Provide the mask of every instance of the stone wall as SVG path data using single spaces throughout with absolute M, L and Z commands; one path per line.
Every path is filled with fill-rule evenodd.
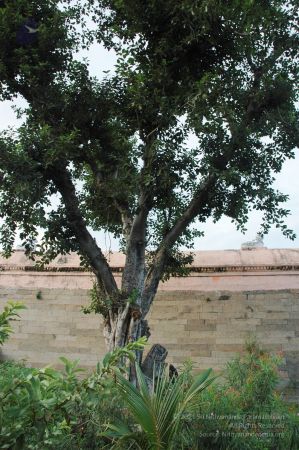
M 282 289 L 278 291 L 266 290 L 233 292 L 229 291 L 208 291 L 204 292 L 179 290 L 175 291 L 160 291 L 149 316 L 149 321 L 151 328 L 151 343 L 158 342 L 166 346 L 169 351 L 168 360 L 177 366 L 183 363 L 187 358 L 191 358 L 198 369 L 212 367 L 217 370 L 221 369 L 227 360 L 231 359 L 236 353 L 241 351 L 247 336 L 254 335 L 264 348 L 277 352 L 283 352 L 286 364 L 287 374 L 291 381 L 299 383 L 299 290 Z M 88 303 L 88 291 L 84 289 L 33 288 L 7 287 L 0 288 L 0 308 L 8 299 L 23 301 L 28 309 L 21 312 L 21 320 L 14 324 L 15 333 L 2 350 L 2 358 L 25 360 L 28 365 L 40 367 L 49 363 L 59 367 L 59 356 L 63 355 L 71 359 L 80 359 L 81 366 L 91 369 L 105 352 L 100 317 L 93 315 L 84 315 L 81 311 L 81 306 Z
M 198 252 L 192 270 L 188 278 L 172 278 L 161 285 L 149 317 L 152 336 L 150 342 L 165 345 L 169 352 L 168 361 L 178 366 L 188 358 L 192 359 L 197 369 L 213 368 L 219 370 L 237 353 L 241 351 L 247 338 L 254 335 L 263 347 L 274 352 L 282 352 L 285 363 L 283 375 L 294 385 L 299 386 L 299 250 L 271 250 L 264 249 L 253 251 Z M 81 270 L 76 255 L 60 258 L 44 271 L 37 271 L 21 252 L 17 253 L 8 262 L 0 259 L 0 311 L 8 299 L 23 301 L 28 308 L 21 312 L 21 320 L 14 323 L 15 333 L 2 348 L 2 358 L 25 360 L 28 365 L 40 367 L 49 364 L 59 367 L 59 356 L 65 356 L 71 359 L 79 359 L 81 366 L 91 370 L 105 352 L 100 316 L 84 315 L 80 308 L 88 303 L 88 292 L 92 285 L 92 275 Z M 123 255 L 113 254 L 110 263 L 119 286 L 124 259 Z

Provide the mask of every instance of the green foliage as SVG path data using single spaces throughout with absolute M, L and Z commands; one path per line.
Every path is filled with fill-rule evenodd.
M 185 385 L 185 378 L 184 374 L 173 380 L 169 380 L 169 378 L 163 371 L 160 375 L 157 380 L 153 380 L 153 384 L 150 389 L 148 381 L 142 373 L 140 367 L 136 364 L 136 368 L 138 388 L 121 375 L 117 375 L 116 382 L 125 403 L 130 413 L 133 417 L 135 421 L 135 426 L 131 429 L 124 423 L 109 424 L 109 431 L 103 434 L 117 442 L 111 448 L 119 448 L 119 445 L 127 445 L 127 448 L 134 443 L 141 449 L 167 449 L 176 448 L 173 443 L 183 415 L 188 407 L 192 406 L 198 398 L 199 394 L 212 383 L 215 378 L 210 376 L 212 370 L 208 370 L 195 377 L 190 386 Z
M 88 314 L 92 313 L 99 314 L 106 318 L 108 315 L 109 310 L 117 310 L 118 307 L 122 306 L 124 301 L 130 304 L 132 308 L 136 305 L 136 302 L 139 296 L 139 292 L 137 289 L 133 289 L 129 295 L 119 290 L 115 292 L 113 296 L 108 297 L 105 293 L 103 287 L 96 281 L 94 281 L 92 289 L 89 291 L 90 303 L 88 306 L 82 307 L 83 314 Z
M 96 314 L 101 314 L 105 317 L 107 316 L 109 309 L 112 305 L 112 300 L 108 297 L 106 296 L 98 282 L 93 282 L 93 286 L 91 290 L 89 291 L 90 303 L 89 305 L 82 308 L 83 313 L 86 314 L 90 314 L 92 311 Z
M 140 205 L 147 208 L 146 237 L 149 252 L 159 250 L 171 229 L 184 217 L 184 225 L 168 248 L 164 264 L 165 278 L 181 269 L 187 263 L 177 250 L 181 246 L 191 246 L 195 236 L 201 235 L 200 225 L 193 229 L 195 218 L 203 224 L 210 216 L 216 221 L 226 214 L 243 231 L 251 208 L 264 212 L 263 234 L 274 224 L 289 238 L 295 237 L 283 221 L 289 212 L 280 205 L 288 198 L 272 188 L 273 178 L 287 158 L 293 158 L 298 139 L 298 113 L 296 109 L 298 70 L 298 37 L 295 33 L 298 11 L 295 0 L 268 2 L 246 1 L 149 1 L 89 0 L 77 2 L 61 1 L 5 0 L 1 3 L 0 64 L 2 98 L 12 98 L 20 93 L 29 105 L 22 113 L 26 122 L 17 130 L 7 130 L 0 136 L 0 190 L 1 244 L 6 255 L 10 255 L 17 233 L 21 238 L 28 254 L 43 256 L 47 262 L 62 252 L 77 251 L 92 264 L 92 259 L 84 249 L 82 234 L 74 224 L 69 208 L 74 202 L 66 201 L 65 182 L 71 183 L 76 197 L 77 219 L 96 230 L 103 229 L 122 237 L 124 223 L 130 223 L 138 213 Z M 87 46 L 90 38 L 116 51 L 117 59 L 116 71 L 100 81 L 90 76 L 87 63 L 76 61 L 76 49 Z M 44 230 L 43 240 L 35 251 L 33 243 L 40 227 Z M 197 207 L 193 204 L 203 187 L 207 186 L 204 197 Z M 61 203 L 53 209 L 52 200 L 55 194 L 61 194 Z M 34 32 L 29 40 L 25 30 L 31 20 Z M 192 148 L 188 141 L 191 134 L 197 142 Z M 24 43 L 19 40 L 20 29 L 26 36 Z
M 103 359 L 102 364 L 97 366 L 97 373 L 101 376 L 105 374 L 111 374 L 112 370 L 114 375 L 119 373 L 123 373 L 123 367 L 121 366 L 118 367 L 119 362 L 123 362 L 127 358 L 132 364 L 135 360 L 135 352 L 138 351 L 143 350 L 145 345 L 146 345 L 147 341 L 146 337 L 141 337 L 136 341 L 128 343 L 125 347 L 121 347 L 115 348 L 112 352 L 108 352 Z
M 42 369 L 29 369 L 9 363 L 0 364 L 0 447 L 11 449 L 45 449 L 71 449 L 75 448 L 90 449 L 102 448 L 109 442 L 100 435 L 104 430 L 107 421 L 112 421 L 124 416 L 122 399 L 117 393 L 115 383 L 115 377 L 126 370 L 119 365 L 127 358 L 134 361 L 134 351 L 142 349 L 145 343 L 143 339 L 106 355 L 102 362 L 91 375 L 81 380 L 78 376 L 82 370 L 78 368 L 78 361 L 70 361 L 65 358 L 60 358 L 64 366 L 64 371 L 60 372 L 49 367 Z
M 4 345 L 3 344 L 9 337 L 12 332 L 13 334 L 13 329 L 10 322 L 16 320 L 16 318 L 20 317 L 18 313 L 21 310 L 26 308 L 22 303 L 18 302 L 8 302 L 4 309 L 0 314 L 0 345 Z
M 278 367 L 281 362 L 281 358 L 277 355 L 272 355 L 262 350 L 254 340 L 247 342 L 245 347 L 246 351 L 245 355 L 237 358 L 227 364 L 226 376 L 228 385 L 232 386 L 240 392 L 240 401 L 244 410 L 249 412 L 260 408 L 265 412 L 267 407 L 271 409 L 271 405 L 276 401 L 277 396 L 275 389 L 279 380 L 279 374 Z
M 6 360 L 8 361 L 1 361 L 0 368 L 0 381 L 1 387 L 5 381 L 10 383 L 12 382 L 14 378 L 22 377 L 23 375 L 24 379 L 28 374 L 32 372 L 32 369 L 28 368 L 25 367 L 24 364 L 18 363 L 11 361 Z
M 5 99 L 13 97 L 16 92 L 20 92 L 23 96 L 28 97 L 32 100 L 37 98 L 45 87 L 52 82 L 55 75 L 53 68 L 64 71 L 70 56 L 70 50 L 76 48 L 77 41 L 75 38 L 73 25 L 76 21 L 75 8 L 65 8 L 64 12 L 57 8 L 59 2 L 55 0 L 47 1 L 5 0 L 1 2 L 0 13 L 1 32 L 0 37 L 0 71 L 1 81 L 0 96 Z
M 278 373 L 278 366 L 280 358 L 263 351 L 253 342 L 249 342 L 246 349 L 246 353 L 228 363 L 225 372 L 225 381 L 220 384 L 215 384 L 203 392 L 200 402 L 192 413 L 186 416 L 182 424 L 181 436 L 178 440 L 178 449 L 182 440 L 186 448 L 199 448 L 203 450 L 222 450 L 245 449 L 270 450 L 274 449 L 285 450 L 296 450 L 299 445 L 299 419 L 295 408 L 282 402 L 281 396 L 275 389 L 279 378 Z
M 92 374 L 83 378 L 77 362 L 61 358 L 64 368 L 62 372 L 49 368 L 32 369 L 10 362 L 0 363 L 0 447 L 11 449 L 69 449 L 96 450 L 100 448 L 139 449 L 150 449 L 255 450 L 297 450 L 299 443 L 299 421 L 296 408 L 284 403 L 275 391 L 279 358 L 262 351 L 255 345 L 249 344 L 246 353 L 229 363 L 225 371 L 225 380 L 221 383 L 212 383 L 215 377 L 208 371 L 194 376 L 191 362 L 185 365 L 177 378 L 170 380 L 164 371 L 154 382 L 147 380 L 136 365 L 138 388 L 128 381 L 124 360 L 134 361 L 136 352 L 145 346 L 144 339 L 107 354 Z

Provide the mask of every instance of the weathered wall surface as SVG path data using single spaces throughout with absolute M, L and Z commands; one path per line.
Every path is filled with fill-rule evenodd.
M 223 291 L 160 291 L 149 317 L 152 335 L 150 340 L 165 345 L 169 351 L 169 361 L 178 365 L 188 358 L 192 359 L 197 367 L 203 369 L 209 367 L 221 369 L 225 363 L 241 350 L 245 340 L 250 334 L 254 334 L 262 345 L 270 350 L 283 352 L 290 380 L 299 382 L 299 290 L 290 290 L 284 289 L 277 291 L 245 291 L 239 292 Z M 81 311 L 81 306 L 88 303 L 88 291 L 81 289 L 55 289 L 37 287 L 15 288 L 2 286 L 0 290 L 0 306 L 10 299 L 23 301 L 28 308 L 21 313 L 21 320 L 14 324 L 15 333 L 3 348 L 1 357 L 20 360 L 24 359 L 31 366 L 41 366 L 49 364 L 59 365 L 59 356 L 63 355 L 71 359 L 80 359 L 81 365 L 91 369 L 106 351 L 102 334 L 100 318 L 94 315 L 84 315 Z

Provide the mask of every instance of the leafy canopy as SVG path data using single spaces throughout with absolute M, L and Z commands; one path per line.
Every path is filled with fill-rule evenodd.
M 22 113 L 26 122 L 17 130 L 9 129 L 0 135 L 0 216 L 3 220 L 0 241 L 5 253 L 10 255 L 17 232 L 25 243 L 28 253 L 32 252 L 39 227 L 45 231 L 39 249 L 49 260 L 59 253 L 77 251 L 85 256 L 77 230 L 78 219 L 95 230 L 108 230 L 127 240 L 133 219 L 143 207 L 146 211 L 146 244 L 153 259 L 159 248 L 168 247 L 168 258 L 164 268 L 165 275 L 178 269 L 181 261 L 178 250 L 181 245 L 191 245 L 194 236 L 202 234 L 200 228 L 191 228 L 196 218 L 202 224 L 210 217 L 216 221 L 226 214 L 243 231 L 250 209 L 264 211 L 262 230 L 265 234 L 274 223 L 290 238 L 295 237 L 283 222 L 288 212 L 281 205 L 288 197 L 272 189 L 273 180 L 287 158 L 293 158 L 299 138 L 296 83 L 298 79 L 298 11 L 294 0 L 235 0 L 228 2 L 217 0 L 190 1 L 90 0 L 86 2 L 3 0 L 0 5 L 0 71 L 2 100 L 21 94 L 29 105 Z M 101 81 L 90 76 L 87 63 L 77 61 L 76 50 L 95 40 L 116 52 L 118 58 L 115 73 L 106 75 Z M 190 134 L 197 144 L 190 147 Z M 60 199 L 56 207 L 53 196 L 58 195 Z

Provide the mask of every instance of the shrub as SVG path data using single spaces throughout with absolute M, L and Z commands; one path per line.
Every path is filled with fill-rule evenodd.
M 281 359 L 277 356 L 268 354 L 259 348 L 253 341 L 246 345 L 246 353 L 228 363 L 225 372 L 225 379 L 223 384 L 216 384 L 204 392 L 196 409 L 191 416 L 185 417 L 184 426 L 185 431 L 181 435 L 189 445 L 182 448 L 198 448 L 205 450 L 257 449 L 262 450 L 294 450 L 299 448 L 299 419 L 294 410 L 282 401 L 281 396 L 274 390 L 279 379 L 278 368 Z
M 1 313 L 0 314 L 0 345 L 4 345 L 3 344 L 9 337 L 13 330 L 10 322 L 17 319 L 15 318 L 19 316 L 18 311 L 19 311 L 26 308 L 22 303 L 18 302 L 8 302 L 8 303 L 4 308 L 3 312 Z
M 125 370 L 119 367 L 119 362 L 125 358 L 133 358 L 133 351 L 141 348 L 144 342 L 140 341 L 108 354 L 98 366 L 92 375 L 81 380 L 77 374 L 82 370 L 77 367 L 77 361 L 73 362 L 61 357 L 64 367 L 64 371 L 60 372 L 48 367 L 43 369 L 29 369 L 10 363 L 0 364 L 0 448 L 44 450 L 51 449 L 95 449 L 102 448 L 110 442 L 102 434 L 106 428 L 106 424 L 122 417 L 125 421 L 125 411 L 121 397 L 117 395 L 115 384 L 115 376 Z M 5 377 L 5 371 L 11 375 Z
M 271 410 L 275 403 L 278 395 L 275 390 L 279 380 L 279 376 L 278 365 L 281 364 L 281 359 L 278 355 L 274 355 L 266 352 L 259 347 L 257 343 L 253 341 L 248 341 L 245 346 L 245 354 L 236 358 L 227 364 L 226 373 L 227 385 L 239 392 L 240 396 L 239 400 L 243 410 L 248 411 L 267 410 Z
M 128 449 L 235 450 L 294 450 L 299 448 L 299 421 L 296 411 L 284 403 L 275 389 L 278 379 L 279 358 L 262 351 L 255 343 L 248 344 L 245 354 L 228 363 L 223 382 L 210 384 L 213 379 L 209 371 L 199 375 L 192 375 L 192 365 L 187 364 L 177 378 L 170 380 L 165 374 L 151 386 L 136 366 L 139 388 L 128 382 L 126 367 L 120 364 L 127 360 L 134 361 L 134 351 L 139 350 L 146 342 L 140 341 L 107 354 L 92 374 L 82 379 L 79 374 L 78 362 L 61 358 L 64 365 L 64 371 L 60 372 L 48 367 L 43 369 L 29 369 L 19 364 L 8 362 L 0 364 L 0 448 L 6 449 L 59 450 L 83 449 L 89 450 L 118 448 L 124 450 Z

